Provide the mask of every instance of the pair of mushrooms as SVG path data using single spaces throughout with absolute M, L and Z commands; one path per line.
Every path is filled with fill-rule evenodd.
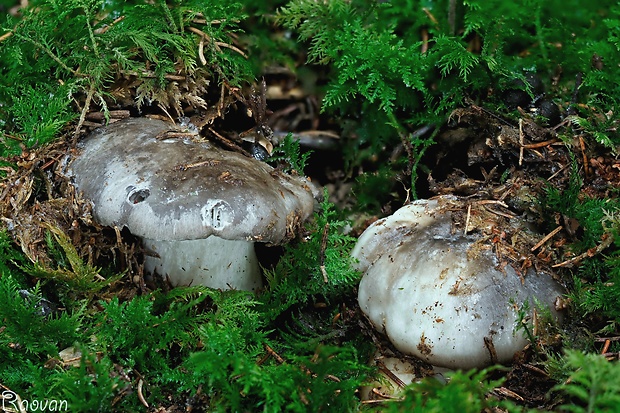
M 167 122 L 145 118 L 137 118 L 118 122 L 95 131 L 80 144 L 80 153 L 70 162 L 69 171 L 77 188 L 92 202 L 95 219 L 103 225 L 128 228 L 134 235 L 142 237 L 149 254 L 145 260 L 145 269 L 169 278 L 173 285 L 205 285 L 213 288 L 255 290 L 261 287 L 262 280 L 253 242 L 279 244 L 292 237 L 295 227 L 311 215 L 315 203 L 311 184 L 303 178 L 286 175 L 262 162 L 200 142 L 176 136 L 180 129 Z M 430 201 L 422 200 L 405 206 L 389 217 L 375 222 L 360 237 L 352 253 L 358 269 L 364 274 L 359 287 L 359 302 L 362 310 L 378 330 L 383 331 L 399 350 L 419 357 L 434 365 L 452 368 L 468 368 L 508 361 L 528 343 L 522 333 L 515 331 L 517 314 L 512 303 L 538 302 L 548 306 L 555 315 L 554 302 L 562 293 L 560 286 L 547 275 L 530 270 L 521 278 L 509 264 L 501 267 L 494 252 L 481 246 L 479 236 L 454 231 L 452 217 L 453 197 L 441 197 Z
M 296 227 L 313 213 L 314 199 L 311 184 L 304 178 L 286 175 L 263 162 L 229 151 L 222 150 L 208 143 L 184 138 L 180 128 L 168 122 L 146 118 L 131 118 L 97 129 L 79 144 L 78 153 L 71 161 L 68 171 L 79 191 L 92 202 L 94 218 L 105 226 L 127 227 L 131 233 L 142 238 L 148 253 L 145 259 L 145 271 L 168 277 L 173 285 L 201 285 L 224 289 L 256 290 L 263 284 L 254 247 L 255 242 L 279 244 L 293 237 Z

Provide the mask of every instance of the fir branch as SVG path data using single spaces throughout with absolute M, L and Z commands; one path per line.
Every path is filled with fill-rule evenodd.
M 32 44 L 36 47 L 44 51 L 51 58 L 62 68 L 66 71 L 77 77 L 84 77 L 87 75 L 80 73 L 73 69 L 69 67 L 57 56 L 50 50 L 50 48 L 44 45 L 40 42 L 34 39 L 27 36 L 22 35 L 18 33 L 14 33 L 16 37 L 24 41 L 28 42 Z

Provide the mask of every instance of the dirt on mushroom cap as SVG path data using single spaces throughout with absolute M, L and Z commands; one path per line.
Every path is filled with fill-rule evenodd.
M 467 369 L 508 361 L 527 344 L 526 337 L 515 331 L 519 307 L 528 301 L 532 308 L 538 303 L 549 307 L 552 314 L 557 315 L 554 309 L 555 298 L 562 295 L 562 288 L 547 274 L 538 272 L 531 268 L 517 268 L 505 260 L 508 256 L 497 252 L 503 245 L 493 245 L 492 239 L 485 237 L 485 233 L 497 230 L 500 225 L 497 215 L 485 211 L 480 204 L 468 208 L 454 197 L 439 197 L 438 199 L 417 201 L 402 208 L 390 217 L 377 221 L 363 233 L 351 255 L 360 261 L 355 266 L 364 273 L 359 289 L 360 307 L 377 329 L 384 332 L 397 349 L 438 366 Z M 465 225 L 470 232 L 454 227 L 457 212 L 464 209 L 469 210 L 469 217 Z
M 103 225 L 126 227 L 135 235 L 158 240 L 180 240 L 205 238 L 213 234 L 226 239 L 242 239 L 280 244 L 292 236 L 291 229 L 306 219 L 313 211 L 314 201 L 309 182 L 302 178 L 285 175 L 266 164 L 233 152 L 222 150 L 206 142 L 200 142 L 166 133 L 181 131 L 175 125 L 163 121 L 145 118 L 135 118 L 118 122 L 95 131 L 80 144 L 81 153 L 72 160 L 68 170 L 80 192 L 92 201 L 94 216 Z

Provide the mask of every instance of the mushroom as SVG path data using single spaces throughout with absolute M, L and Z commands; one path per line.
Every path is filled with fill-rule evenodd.
M 358 261 L 354 264 L 363 274 L 359 287 L 358 299 L 361 308 L 375 328 L 385 333 L 396 348 L 404 353 L 416 356 L 433 365 L 455 369 L 466 369 L 507 362 L 527 345 L 527 340 L 522 331 L 517 331 L 518 313 L 516 307 L 528 302 L 531 308 L 529 316 L 534 318 L 535 304 L 547 305 L 553 315 L 558 316 L 553 304 L 562 294 L 562 287 L 548 275 L 530 268 L 520 275 L 511 264 L 498 262 L 498 253 L 483 234 L 485 229 L 498 226 L 497 216 L 486 211 L 483 207 L 471 208 L 466 222 L 469 232 L 462 227 L 456 231 L 454 221 L 458 215 L 463 219 L 464 207 L 453 197 L 445 196 L 430 200 L 419 200 L 403 207 L 389 217 L 376 221 L 363 232 L 351 254 Z M 477 225 L 481 231 L 471 231 Z
M 314 201 L 311 185 L 306 179 L 287 175 L 264 163 L 237 153 L 220 149 L 205 141 L 194 140 L 180 128 L 168 122 L 146 118 L 131 118 L 97 129 L 80 143 L 78 153 L 71 161 L 67 170 L 79 191 L 92 202 L 94 218 L 102 225 L 128 228 L 131 233 L 142 238 L 147 250 L 151 252 L 145 259 L 145 269 L 169 278 L 173 285 L 205 285 L 213 288 L 255 290 L 263 284 L 253 242 L 280 244 L 292 238 L 297 227 L 313 213 Z
M 365 384 L 360 390 L 360 396 L 361 400 L 378 400 L 400 395 L 404 387 L 411 384 L 417 379 L 416 368 L 411 362 L 399 358 L 392 354 L 386 355 L 381 354 L 381 350 L 377 350 L 373 356 L 370 365 L 378 367 L 378 373 L 375 380 Z

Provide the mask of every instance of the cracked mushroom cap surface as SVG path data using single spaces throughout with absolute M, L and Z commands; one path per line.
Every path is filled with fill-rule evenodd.
M 548 275 L 530 270 L 520 276 L 509 263 L 498 261 L 496 251 L 478 234 L 467 234 L 453 227 L 452 215 L 455 207 L 450 196 L 432 200 L 420 200 L 401 208 L 389 217 L 376 221 L 362 234 L 352 252 L 357 267 L 363 274 L 358 293 L 359 305 L 376 329 L 386 334 L 395 347 L 404 353 L 416 356 L 433 365 L 455 369 L 466 369 L 507 362 L 528 343 L 523 330 L 517 331 L 518 309 L 527 301 L 530 306 L 529 317 L 537 303 L 547 306 L 553 315 L 558 315 L 554 306 L 555 300 L 563 294 L 561 286 Z
M 207 142 L 199 142 L 177 135 L 183 130 L 173 124 L 149 118 L 130 118 L 95 130 L 78 145 L 78 153 L 70 162 L 68 170 L 78 190 L 93 203 L 94 218 L 100 223 L 109 226 L 127 227 L 134 235 L 155 240 L 184 240 L 199 239 L 214 235 L 225 239 L 254 241 L 278 244 L 292 237 L 297 226 L 313 213 L 314 201 L 311 185 L 305 178 L 286 175 L 264 163 L 237 153 L 220 149 Z

